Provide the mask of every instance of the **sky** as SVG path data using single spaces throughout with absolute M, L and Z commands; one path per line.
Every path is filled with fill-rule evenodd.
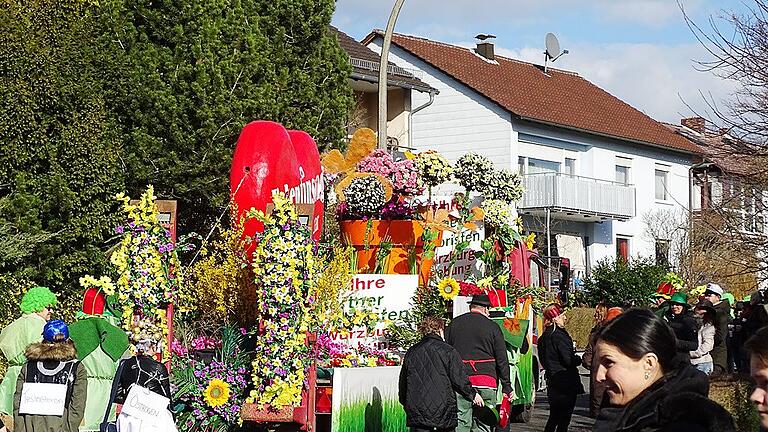
M 730 35 L 731 31 L 724 18 L 733 13 L 746 14 L 754 0 L 406 0 L 394 31 L 468 47 L 474 46 L 477 33 L 495 34 L 496 54 L 539 64 L 543 63 L 544 35 L 549 32 L 556 34 L 563 49 L 570 51 L 552 66 L 575 72 L 657 120 L 678 123 L 681 118 L 697 115 L 714 119 L 709 103 L 721 107 L 737 87 L 736 83 L 697 69 L 697 61 L 711 60 L 711 56 L 698 40 L 686 22 L 681 8 L 702 29 L 711 33 L 713 23 Z M 394 0 L 338 0 L 332 24 L 359 41 L 374 28 L 385 28 Z

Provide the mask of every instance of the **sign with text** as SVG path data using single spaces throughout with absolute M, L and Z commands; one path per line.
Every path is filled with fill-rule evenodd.
M 132 385 L 122 408 L 122 412 L 131 416 L 153 424 L 162 424 L 169 403 L 169 399 L 163 396 L 153 392 L 144 387 L 135 384 Z
M 433 269 L 436 275 L 441 278 L 450 276 L 457 280 L 464 281 L 471 275 L 480 276 L 482 263 L 476 257 L 476 251 L 482 251 L 481 242 L 485 236 L 485 232 L 482 220 L 476 224 L 478 229 L 474 231 L 466 228 L 454 222 L 453 225 L 461 230 L 458 232 L 444 231 L 441 245 L 436 248 Z M 433 197 L 433 203 L 439 208 L 444 208 L 450 211 L 452 216 L 458 215 L 453 197 Z M 456 246 L 463 242 L 468 242 L 469 246 L 456 256 Z M 481 205 L 482 197 L 476 197 L 469 203 L 470 208 Z M 451 263 L 455 256 L 456 260 L 450 275 L 448 274 Z
M 61 416 L 64 412 L 68 386 L 65 384 L 43 383 L 23 383 L 22 392 L 19 410 L 19 414 L 42 415 L 48 415 Z
M 411 301 L 418 287 L 418 275 L 370 274 L 357 274 L 352 280 L 351 288 L 352 294 L 346 301 L 344 305 L 345 310 L 363 309 L 372 310 L 378 314 L 378 323 L 371 332 L 361 327 L 355 328 L 348 336 L 337 333 L 331 333 L 332 339 L 353 346 L 360 344 L 366 345 L 379 350 L 390 350 L 388 339 L 388 323 L 400 321 L 407 317 L 412 307 Z

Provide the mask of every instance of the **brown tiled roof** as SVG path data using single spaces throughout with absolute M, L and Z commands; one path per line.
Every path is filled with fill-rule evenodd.
M 687 139 L 698 148 L 698 153 L 701 161 L 715 163 L 719 169 L 728 174 L 739 176 L 748 176 L 758 171 L 754 165 L 754 158 L 747 155 L 734 154 L 734 147 L 730 142 L 731 138 L 726 134 L 707 132 L 701 132 L 679 125 L 667 123 L 663 123 L 664 126 Z
M 340 46 L 347 54 L 353 62 L 353 78 L 375 83 L 378 83 L 378 71 L 380 60 L 380 56 L 369 48 L 333 26 L 329 26 L 329 30 L 336 36 Z M 437 90 L 425 83 L 408 72 L 398 67 L 393 62 L 388 62 L 390 68 L 394 68 L 394 73 L 388 73 L 388 85 L 392 85 L 402 87 L 414 89 L 424 92 L 430 92 L 437 93 Z M 365 67 L 361 64 L 370 64 L 370 67 Z M 354 64 L 354 60 L 363 60 Z
M 396 33 L 392 39 L 392 43 L 407 51 L 481 94 L 520 118 L 620 139 L 692 153 L 698 152 L 698 148 L 680 135 L 673 133 L 658 122 L 576 74 L 551 68 L 544 74 L 541 66 L 498 56 L 495 63 L 485 60 L 470 49 Z M 366 45 L 383 33 L 379 30 L 375 30 L 361 42 Z

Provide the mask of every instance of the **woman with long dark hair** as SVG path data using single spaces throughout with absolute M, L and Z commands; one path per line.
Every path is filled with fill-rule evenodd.
M 721 432 L 734 431 L 733 419 L 725 409 L 708 398 L 709 382 L 706 376 L 689 363 L 681 360 L 676 351 L 677 342 L 674 333 L 663 321 L 648 310 L 631 309 L 613 320 L 603 331 L 598 339 L 596 351 L 599 363 L 596 379 L 605 384 L 612 408 L 602 409 L 595 424 L 594 431 L 648 432 L 652 431 Z
M 546 328 L 543 334 L 538 340 L 538 347 L 539 359 L 546 372 L 547 390 L 547 395 L 550 408 L 550 414 L 544 430 L 546 432 L 566 432 L 570 423 L 576 400 L 577 395 L 584 392 L 577 369 L 582 360 L 575 354 L 573 340 L 564 327 L 566 322 L 566 316 L 561 306 L 557 304 L 552 304 L 543 309 L 543 314 Z

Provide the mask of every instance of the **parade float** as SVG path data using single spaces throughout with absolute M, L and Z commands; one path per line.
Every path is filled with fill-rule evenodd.
M 515 369 L 517 405 L 531 404 L 538 368 L 533 371 L 533 316 L 542 299 L 541 291 L 530 288 L 536 257 L 530 250 L 532 239 L 521 236 L 510 205 L 523 194 L 519 176 L 496 168 L 485 157 L 469 153 L 454 166 L 436 152 L 392 154 L 375 148 L 375 134 L 368 128 L 355 132 L 345 152 L 334 150 L 320 157 L 310 137 L 270 122 L 253 122 L 244 128 L 235 151 L 230 181 L 234 220 L 241 220 L 244 255 L 254 281 L 258 322 L 251 331 L 255 340 L 251 369 L 251 389 L 240 409 L 242 420 L 273 427 L 285 426 L 305 430 L 356 431 L 372 427 L 390 431 L 405 429 L 404 413 L 397 400 L 398 362 L 407 347 L 415 340 L 415 321 L 428 314 L 450 315 L 461 311 L 459 294 L 488 292 L 494 300 L 498 322 L 505 335 Z M 339 228 L 338 242 L 323 244 L 317 242 L 322 229 L 325 197 L 334 204 Z M 455 178 L 464 191 L 449 197 L 433 196 L 433 189 Z M 432 271 L 437 256 L 442 264 Z M 371 419 L 371 408 L 379 413 Z
M 405 414 L 396 397 L 400 358 L 417 337 L 415 324 L 426 315 L 453 316 L 463 312 L 468 296 L 487 292 L 494 305 L 493 314 L 506 339 L 519 413 L 531 406 L 538 373 L 535 351 L 536 311 L 541 307 L 543 292 L 532 283 L 542 277 L 530 236 L 522 236 L 511 205 L 522 193 L 519 176 L 494 167 L 485 157 L 468 153 L 453 164 L 434 151 L 392 154 L 375 148 L 375 134 L 368 129 L 356 132 L 345 152 L 333 151 L 320 156 L 310 135 L 272 122 L 256 121 L 244 127 L 234 153 L 230 181 L 229 227 L 214 227 L 191 254 L 189 264 L 182 268 L 178 254 L 190 247 L 184 238 L 176 242 L 170 218 L 162 217 L 151 187 L 135 202 L 119 195 L 126 221 L 115 230 L 120 240 L 110 256 L 113 268 L 109 274 L 85 277 L 86 297 L 105 310 L 112 311 L 132 344 L 146 338 L 161 341 L 160 355 L 172 372 L 174 410 L 179 426 L 189 431 L 234 431 L 251 422 L 267 428 L 294 430 L 362 431 L 367 430 L 397 431 L 405 429 Z M 331 203 L 339 229 L 333 241 L 321 243 L 326 202 Z M 449 196 L 434 192 L 453 180 L 462 191 Z

